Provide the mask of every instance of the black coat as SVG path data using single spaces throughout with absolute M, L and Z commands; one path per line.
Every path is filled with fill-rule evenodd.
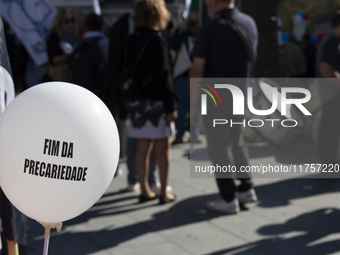
M 171 74 L 171 69 L 168 58 L 167 47 L 166 41 L 159 31 L 143 28 L 138 28 L 128 39 L 126 51 L 127 55 L 126 64 L 129 70 L 134 69 L 134 79 L 138 84 L 142 84 L 149 80 L 143 90 L 143 98 L 148 98 L 163 101 L 166 113 L 170 113 L 177 109 L 176 103 L 177 99 Z M 139 62 L 134 66 L 136 60 L 141 50 L 147 41 L 148 44 Z

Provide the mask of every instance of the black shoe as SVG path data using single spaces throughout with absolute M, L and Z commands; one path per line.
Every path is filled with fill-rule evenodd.
M 162 205 L 168 203 L 174 202 L 176 199 L 177 198 L 176 195 L 173 194 L 174 198 L 172 199 L 169 198 L 165 196 L 160 196 L 159 199 L 159 204 Z
M 142 195 L 139 196 L 139 203 L 144 203 L 149 201 L 154 200 L 158 198 L 158 196 L 156 195 L 153 197 L 149 197 L 142 194 Z

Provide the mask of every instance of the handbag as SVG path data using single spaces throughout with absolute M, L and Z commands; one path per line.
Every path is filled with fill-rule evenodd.
M 152 78 L 153 74 L 149 75 L 149 77 L 142 83 L 144 84 L 139 84 L 133 79 L 135 69 L 141 60 L 148 45 L 152 38 L 152 36 L 150 36 L 146 42 L 144 44 L 131 69 L 124 68 L 118 79 L 118 85 L 124 99 L 131 100 L 136 100 L 141 98 L 143 94 L 143 91 L 148 83 Z
M 185 43 L 182 43 L 177 55 L 176 58 L 173 70 L 173 77 L 174 79 L 178 77 L 190 69 L 192 65 L 192 62 L 189 56 Z

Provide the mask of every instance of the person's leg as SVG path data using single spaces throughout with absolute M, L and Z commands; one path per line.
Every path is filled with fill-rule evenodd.
M 171 156 L 170 152 L 171 142 L 171 137 L 166 137 L 168 138 L 159 139 L 155 140 L 155 147 L 156 151 L 157 161 L 159 168 L 159 174 L 161 186 L 160 195 L 161 196 L 171 199 L 174 199 L 174 195 L 166 191 L 166 190 L 168 183 L 170 168 L 170 164 Z
M 231 178 L 216 178 L 217 185 L 220 193 L 220 195 L 226 202 L 230 202 L 235 199 L 235 194 L 236 188 L 234 180 Z
M 231 130 L 230 126 L 226 125 L 221 125 L 214 128 L 212 125 L 213 119 L 216 117 L 212 114 L 209 116 L 203 116 L 203 122 L 205 127 L 207 142 L 207 146 L 209 157 L 212 162 L 213 166 L 224 166 L 233 165 L 232 150 L 232 143 Z M 220 195 L 224 200 L 228 202 L 232 201 L 235 197 L 236 187 L 234 182 L 232 173 L 225 172 L 227 173 L 215 173 L 216 180 Z
M 119 118 L 117 125 L 119 137 L 120 141 L 122 141 L 120 144 L 120 158 L 124 158 L 125 157 L 124 153 L 126 152 L 127 134 L 127 125 L 126 120 L 120 119 Z
M 138 181 L 138 176 L 136 173 L 134 161 L 137 147 L 137 139 L 133 138 L 128 138 L 127 140 L 127 144 L 126 151 L 127 157 L 128 177 L 128 184 L 136 184 Z M 149 177 L 148 175 L 149 184 L 151 185 L 155 184 L 158 180 L 157 168 L 156 161 L 156 153 L 154 147 L 151 152 L 149 164 Z
M 207 146 L 209 157 L 212 162 L 212 166 L 216 168 L 215 176 L 220 195 L 216 200 L 207 202 L 205 206 L 208 210 L 215 211 L 222 213 L 229 214 L 238 213 L 240 210 L 238 201 L 235 196 L 236 194 L 236 186 L 233 178 L 235 174 L 232 172 L 224 171 L 218 171 L 218 169 L 222 169 L 226 167 L 229 169 L 234 165 L 232 151 L 232 136 L 230 124 L 229 122 L 224 125 L 213 125 L 215 119 L 232 119 L 232 114 L 228 110 L 232 109 L 231 99 L 224 107 L 215 107 L 214 103 L 207 99 L 207 109 L 214 109 L 209 111 L 207 115 L 203 115 L 202 118 L 204 124 L 207 141 Z
M 8 255 L 19 255 L 19 249 L 18 242 L 16 241 L 7 240 Z
M 126 149 L 127 158 L 128 176 L 127 174 L 128 179 L 128 183 L 129 185 L 133 185 L 137 183 L 138 181 L 138 177 L 136 173 L 135 165 L 134 161 L 137 147 L 137 139 L 128 137 L 130 138 L 127 138 L 127 142 Z
M 141 187 L 141 194 L 147 197 L 154 197 L 155 195 L 152 191 L 151 193 L 150 187 L 148 182 L 149 162 L 150 155 L 152 147 L 152 143 L 150 139 L 137 139 L 137 148 L 135 156 L 135 167 Z
M 200 137 L 200 120 L 197 120 L 197 123 L 195 124 L 190 123 L 190 135 L 191 133 L 190 142 L 193 143 L 201 143 L 202 141 Z M 198 99 L 196 108 L 200 108 L 200 102 Z M 190 98 L 190 95 L 189 96 Z
M 247 166 L 249 165 L 248 158 L 248 152 L 246 147 L 244 143 L 243 134 L 243 129 L 244 129 L 243 125 L 235 125 L 231 128 L 232 150 L 233 160 L 237 170 L 239 171 L 242 166 Z M 236 172 L 236 176 L 241 182 L 241 184 L 237 187 L 237 191 L 242 192 L 244 192 L 252 188 L 253 184 L 252 185 L 251 175 L 248 173 L 244 173 Z M 234 116 L 234 121 L 237 122 L 241 123 L 242 122 L 244 117 L 242 116 Z
M 238 178 L 241 182 L 241 184 L 237 187 L 237 191 L 240 192 L 245 192 L 252 188 L 253 188 L 253 183 L 251 178 Z
M 149 163 L 149 173 L 148 178 L 149 184 L 150 186 L 155 185 L 158 181 L 158 171 L 156 161 L 156 152 L 155 147 L 154 145 L 151 151 Z
M 175 122 L 176 129 L 177 131 L 176 138 L 178 141 L 183 138 L 184 134 L 184 130 L 185 120 L 187 112 L 189 109 L 189 98 L 188 83 L 188 79 L 183 77 L 182 77 L 175 79 L 175 85 L 178 96 L 178 117 Z

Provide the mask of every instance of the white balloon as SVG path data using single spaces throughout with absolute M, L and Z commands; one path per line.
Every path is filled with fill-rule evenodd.
M 0 184 L 4 192 L 9 199 L 21 212 L 38 221 L 48 223 L 56 223 L 71 219 L 81 214 L 92 206 L 104 193 L 110 184 L 115 173 L 119 157 L 119 138 L 116 124 L 109 110 L 99 98 L 89 91 L 79 86 L 62 82 L 50 82 L 35 86 L 27 90 L 14 99 L 2 116 L 0 122 Z

